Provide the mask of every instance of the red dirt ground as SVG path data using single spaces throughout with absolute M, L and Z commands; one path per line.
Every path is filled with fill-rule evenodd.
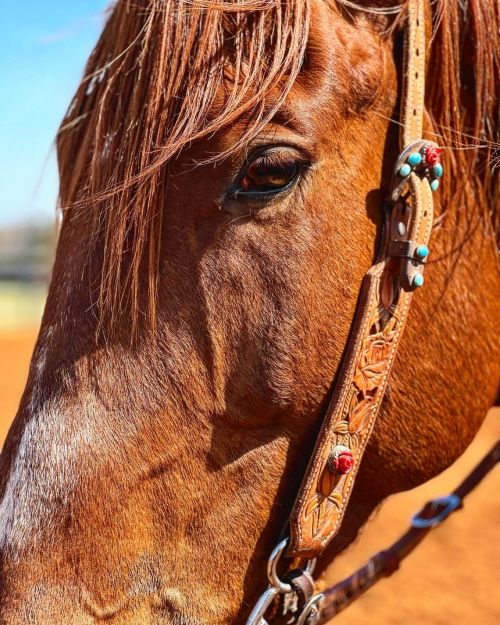
M 498 572 L 500 561 L 500 543 L 498 533 L 500 518 L 500 466 L 468 498 L 465 508 L 433 532 L 393 577 L 381 582 L 334 621 L 338 625 L 498 625 L 500 621 L 500 590 Z M 446 494 L 458 484 L 466 473 L 500 436 L 500 409 L 491 411 L 476 438 L 465 454 L 449 469 L 437 478 L 412 491 L 395 496 L 386 502 L 355 544 L 332 565 L 331 570 L 336 579 L 340 579 L 362 564 L 372 554 L 388 545 L 407 528 L 410 516 L 429 498 Z M 36 333 L 33 329 L 0 332 L 0 443 L 4 438 L 10 422 L 15 413 L 25 382 Z

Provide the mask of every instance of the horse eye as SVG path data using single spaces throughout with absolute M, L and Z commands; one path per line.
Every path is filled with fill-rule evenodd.
M 301 168 L 304 163 L 294 153 L 271 152 L 259 155 L 245 165 L 238 178 L 234 195 L 239 199 L 264 199 L 269 196 L 275 195 L 287 189 L 291 188 L 298 178 L 301 172 Z

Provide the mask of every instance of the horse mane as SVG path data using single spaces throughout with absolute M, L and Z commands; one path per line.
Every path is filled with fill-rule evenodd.
M 500 243 L 498 180 L 500 160 L 500 112 L 498 95 L 500 83 L 500 24 L 497 0 L 440 0 L 433 5 L 433 38 L 428 67 L 426 90 L 426 107 L 436 134 L 435 140 L 446 148 L 446 182 L 443 186 L 442 204 L 470 210 L 468 219 L 476 224 L 481 223 L 486 236 L 493 237 Z
M 162 219 L 168 164 L 181 150 L 197 139 L 210 136 L 245 116 L 246 128 L 231 151 L 239 150 L 266 125 L 282 105 L 300 72 L 306 49 L 311 0 L 118 0 L 90 57 L 82 81 L 60 127 L 57 142 L 60 177 L 60 203 L 65 219 L 91 215 L 92 223 L 89 252 L 99 239 L 104 248 L 97 303 L 100 317 L 115 319 L 124 307 L 131 309 L 134 328 L 142 313 L 154 324 L 159 266 Z M 460 181 L 457 187 L 451 182 L 448 199 L 479 207 L 491 206 L 491 217 L 498 228 L 495 196 L 498 182 L 493 161 L 493 151 L 498 148 L 498 56 L 499 42 L 496 0 L 439 0 L 433 3 L 434 34 L 427 87 L 427 109 L 442 143 L 451 147 L 449 181 Z M 362 4 L 345 0 L 324 0 L 336 6 Z M 143 288 L 146 294 L 147 310 L 141 308 Z M 147 286 L 141 285 L 146 274 Z

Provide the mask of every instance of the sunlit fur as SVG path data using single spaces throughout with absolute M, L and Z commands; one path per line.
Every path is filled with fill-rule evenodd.
M 265 561 L 284 526 L 316 436 L 325 402 L 347 341 L 362 278 L 373 261 L 392 167 L 398 153 L 398 96 L 404 71 L 402 46 L 405 12 L 386 14 L 391 1 L 366 0 L 369 11 L 356 11 L 352 2 L 313 0 L 217 2 L 120 0 L 114 8 L 58 136 L 63 222 L 47 305 L 24 396 L 0 459 L 0 624 L 5 625 L 196 625 L 242 623 L 265 583 Z M 428 68 L 426 135 L 446 145 L 444 188 L 436 194 L 437 225 L 433 234 L 425 287 L 416 294 L 384 404 L 362 466 L 341 533 L 320 562 L 319 573 L 352 540 L 383 497 L 425 481 L 448 466 L 468 444 L 498 393 L 500 376 L 500 277 L 495 237 L 498 177 L 491 167 L 498 133 L 496 0 L 443 0 L 428 6 L 429 34 L 434 30 Z M 269 145 L 293 145 L 312 164 L 289 194 L 260 206 L 227 202 L 227 192 L 250 152 Z

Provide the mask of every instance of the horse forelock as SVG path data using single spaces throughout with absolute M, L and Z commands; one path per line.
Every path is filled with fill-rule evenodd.
M 291 88 L 299 71 L 307 38 L 309 1 L 278 2 L 271 0 L 251 0 L 239 3 L 195 1 L 134 3 L 125 0 L 117 4 L 89 61 L 84 78 L 59 131 L 58 146 L 61 185 L 60 203 L 64 210 L 70 206 L 75 214 L 82 210 L 92 212 L 94 233 L 103 236 L 105 250 L 99 300 L 101 308 L 113 311 L 120 307 L 123 288 L 120 259 L 126 246 L 135 250 L 125 280 L 136 312 L 140 270 L 144 254 L 148 256 L 149 310 L 154 313 L 161 219 L 158 209 L 159 194 L 163 191 L 168 163 L 183 148 L 199 138 L 210 136 L 245 114 L 247 127 L 232 151 L 242 148 L 265 125 L 277 110 Z

